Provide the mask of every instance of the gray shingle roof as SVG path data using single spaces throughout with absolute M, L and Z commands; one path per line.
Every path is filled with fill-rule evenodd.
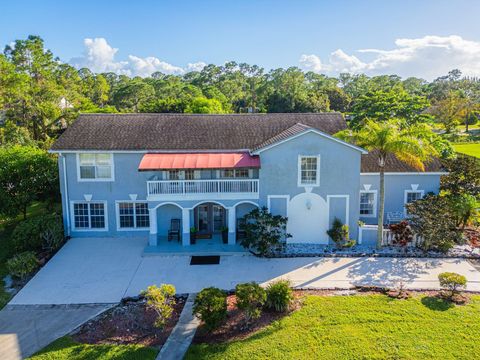
M 67 129 L 52 146 L 52 150 L 208 150 L 229 150 L 252 149 L 296 124 L 301 123 L 329 134 L 333 134 L 346 128 L 346 123 L 341 114 L 335 113 L 271 114 L 237 114 L 215 115 L 167 114 L 83 114 L 71 125 Z
M 181 151 L 194 150 L 254 150 L 288 138 L 311 127 L 331 135 L 346 128 L 346 122 L 340 113 L 270 113 L 268 114 L 238 114 L 216 115 L 182 114 L 83 114 L 56 140 L 51 149 L 55 151 L 76 150 L 142 150 L 165 151 L 177 150 Z M 362 156 L 361 171 L 365 173 L 379 171 L 375 151 Z M 386 172 L 418 172 L 394 157 L 388 157 L 386 167 Z M 433 159 L 426 167 L 426 171 L 435 172 L 443 170 L 439 159 Z

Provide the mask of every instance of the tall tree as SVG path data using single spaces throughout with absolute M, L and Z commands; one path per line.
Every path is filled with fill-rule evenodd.
M 369 119 L 367 119 L 362 127 L 355 131 L 349 130 L 345 130 L 336 134 L 337 137 L 355 144 L 371 152 L 376 152 L 380 176 L 380 192 L 378 220 L 377 247 L 381 247 L 382 243 L 384 216 L 385 194 L 385 168 L 387 157 L 392 155 L 411 166 L 420 171 L 424 171 L 425 167 L 424 164 L 433 156 L 437 155 L 438 151 L 434 145 L 435 137 L 428 125 L 424 124 L 417 124 L 406 126 L 404 122 L 396 119 L 380 122 Z

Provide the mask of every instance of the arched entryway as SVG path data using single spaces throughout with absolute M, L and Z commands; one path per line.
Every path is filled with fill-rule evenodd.
M 172 203 L 166 203 L 160 205 L 156 210 L 157 227 L 158 239 L 161 241 L 181 241 L 182 231 L 182 208 L 176 204 Z M 172 233 L 172 231 L 178 231 L 179 235 L 178 239 L 176 235 L 173 235 L 177 233 Z M 169 230 L 171 233 L 171 239 L 168 238 Z
M 234 209 L 235 223 L 235 228 L 231 230 L 234 234 L 234 240 L 230 241 L 233 243 L 239 243 L 246 235 L 244 230 L 242 230 L 242 224 L 244 221 L 244 216 L 246 215 L 256 208 L 259 208 L 258 204 L 250 201 L 243 201 L 236 204 L 232 209 Z
M 227 227 L 227 215 L 228 217 L 227 209 L 221 203 L 215 202 L 204 202 L 196 205 L 193 209 L 193 219 L 194 221 L 193 226 L 197 231 L 197 238 L 211 239 L 215 235 L 221 234 Z

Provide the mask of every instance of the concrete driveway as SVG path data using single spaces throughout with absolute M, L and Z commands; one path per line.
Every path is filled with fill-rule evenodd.
M 69 241 L 52 260 L 11 300 L 10 304 L 60 304 L 115 303 L 125 296 L 134 296 L 151 284 L 170 283 L 174 284 L 178 293 L 197 292 L 206 286 L 215 286 L 225 289 L 233 289 L 238 282 L 253 281 L 265 283 L 278 278 L 289 278 L 297 288 L 347 288 L 358 285 L 394 286 L 399 280 L 403 280 L 409 288 L 434 289 L 438 288 L 437 274 L 446 271 L 453 271 L 467 276 L 469 290 L 480 291 L 480 271 L 476 270 L 468 261 L 459 259 L 323 258 L 260 259 L 250 255 L 242 255 L 222 256 L 220 265 L 189 266 L 190 256 L 154 256 L 142 257 L 143 248 L 146 244 L 146 238 L 76 238 Z

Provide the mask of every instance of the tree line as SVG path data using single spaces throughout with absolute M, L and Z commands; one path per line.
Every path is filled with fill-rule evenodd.
M 336 111 L 347 115 L 352 127 L 360 125 L 368 118 L 382 121 L 392 118 L 403 118 L 410 124 L 428 122 L 438 122 L 447 133 L 454 132 L 459 124 L 467 125 L 477 123 L 480 100 L 480 79 L 463 77 L 459 70 L 454 70 L 430 82 L 414 77 L 403 79 L 395 74 L 370 77 L 363 74 L 340 74 L 337 78 L 305 71 L 296 67 L 282 68 L 267 71 L 261 67 L 232 61 L 219 66 L 211 64 L 198 71 L 189 72 L 182 75 L 167 75 L 157 71 L 147 78 L 133 77 L 111 73 L 94 73 L 87 68 L 77 69 L 55 57 L 39 36 L 30 36 L 5 47 L 0 57 L 0 117 L 2 124 L 0 131 L 0 144 L 38 144 L 47 148 L 53 139 L 81 113 L 147 112 L 152 113 L 181 113 L 322 112 Z

